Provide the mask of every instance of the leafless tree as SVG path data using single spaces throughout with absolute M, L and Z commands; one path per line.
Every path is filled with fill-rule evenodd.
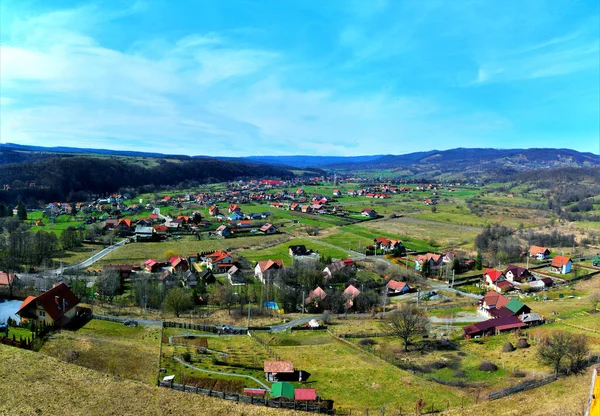
M 114 270 L 104 270 L 98 277 L 96 281 L 96 285 L 98 292 L 112 301 L 114 297 L 119 293 L 121 285 L 120 277 L 118 272 Z
M 566 354 L 569 360 L 570 367 L 570 371 L 574 372 L 578 372 L 584 368 L 585 364 L 586 357 L 589 353 L 588 337 L 583 334 L 568 334 L 572 337 Z
M 592 308 L 593 311 L 597 310 L 600 303 L 600 291 L 597 291 L 590 296 L 589 300 L 591 304 Z
M 567 356 L 571 341 L 571 334 L 563 331 L 556 331 L 542 338 L 538 349 L 538 357 L 540 361 L 548 365 L 552 365 L 556 375 L 560 370 L 564 357 Z
M 411 338 L 416 335 L 425 331 L 429 322 L 428 318 L 423 310 L 414 305 L 404 303 L 397 311 L 396 311 L 390 315 L 389 320 L 394 332 L 404 341 L 405 351 L 408 351 L 408 346 Z

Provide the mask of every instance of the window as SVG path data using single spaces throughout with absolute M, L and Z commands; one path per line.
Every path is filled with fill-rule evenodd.
M 39 317 L 41 318 L 45 318 L 46 316 L 45 311 L 39 311 Z

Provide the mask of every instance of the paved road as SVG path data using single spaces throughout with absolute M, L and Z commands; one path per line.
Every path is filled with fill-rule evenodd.
M 121 247 L 129 241 L 128 239 L 124 239 L 118 243 L 110 246 L 93 255 L 89 258 L 77 264 L 61 268 L 62 270 L 59 268 L 51 272 L 54 274 L 61 274 L 67 270 L 75 270 L 84 269 L 90 266 L 104 257 L 108 254 L 117 249 Z
M 196 367 L 190 364 L 185 362 L 179 357 L 174 357 L 174 359 L 183 365 L 189 368 L 202 372 L 212 374 L 229 376 L 246 378 L 250 379 L 254 381 L 270 392 L 272 390 L 267 385 L 255 378 L 251 376 L 239 374 L 220 372 L 208 370 Z

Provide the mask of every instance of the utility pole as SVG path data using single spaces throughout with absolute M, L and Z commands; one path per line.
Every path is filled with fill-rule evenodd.
M 250 325 L 250 316 L 251 312 L 250 301 L 250 297 L 248 294 L 248 310 L 247 327 L 249 331 Z
M 302 314 L 306 313 L 305 312 L 305 291 L 303 287 L 302 294 Z
M 421 290 L 419 286 L 417 289 L 417 307 L 419 306 L 420 302 L 420 292 Z
M 455 275 L 455 270 L 452 270 L 452 283 L 451 287 L 453 287 L 454 283 Z

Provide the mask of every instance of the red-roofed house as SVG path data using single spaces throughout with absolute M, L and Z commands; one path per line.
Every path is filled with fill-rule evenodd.
M 535 245 L 530 248 L 529 252 L 529 256 L 538 260 L 542 260 L 547 259 L 550 253 L 550 250 L 544 247 L 536 246 Z
M 552 260 L 551 267 L 552 271 L 557 273 L 564 274 L 570 273 L 572 266 L 572 262 L 570 258 L 563 256 L 555 256 Z
M 228 213 L 241 212 L 241 208 L 236 204 L 230 204 L 228 208 Z
M 260 229 L 261 232 L 265 234 L 273 234 L 277 232 L 277 230 L 273 225 L 269 223 L 265 223 Z
M 267 381 L 273 382 L 277 382 L 283 374 L 284 378 L 289 378 L 289 376 L 294 374 L 294 367 L 293 362 L 289 361 L 264 361 L 264 370 L 265 376 Z
M 65 283 L 60 283 L 47 291 L 36 297 L 29 296 L 22 304 L 17 314 L 20 316 L 23 323 L 34 321 L 37 325 L 43 321 L 47 325 L 65 325 L 76 316 L 76 306 L 79 302 L 78 298 L 69 288 Z
M 352 259 L 346 259 L 342 260 L 339 260 L 328 265 L 323 269 L 322 275 L 327 279 L 331 278 L 334 274 L 344 269 L 353 267 L 354 263 Z
M 341 192 L 337 189 L 336 188 L 333 192 L 333 196 L 341 196 Z
M 361 215 L 366 217 L 373 218 L 377 217 L 377 215 L 376 211 L 370 208 L 365 208 L 361 211 Z
M 425 255 L 418 255 L 415 262 L 415 270 L 420 271 L 422 270 L 423 264 L 425 261 L 429 262 L 429 268 L 430 274 L 438 270 L 442 264 L 443 256 L 439 254 L 428 253 Z
M 18 278 L 15 274 L 9 274 L 5 272 L 0 272 L 0 289 L 5 288 L 9 288 L 12 286 L 16 285 Z
M 492 317 L 490 310 L 500 309 L 503 308 L 509 303 L 509 299 L 499 293 L 495 291 L 490 291 L 480 300 L 479 305 L 479 311 L 483 314 L 489 317 Z
M 404 282 L 400 282 L 395 280 L 391 280 L 386 284 L 388 295 L 394 296 L 409 292 L 410 288 L 408 284 Z
M 352 285 L 349 285 L 344 291 L 343 293 L 345 297 L 350 299 L 351 300 L 358 296 L 362 292 Z
M 512 289 L 513 285 L 507 281 L 505 276 L 501 271 L 494 269 L 487 268 L 484 277 L 484 283 L 489 287 L 499 293 L 501 293 Z
M 263 260 L 256 263 L 255 270 L 255 276 L 264 284 L 269 277 L 270 273 L 271 274 L 275 271 L 283 268 L 283 261 L 279 259 L 275 260 L 268 259 L 270 260 Z
M 209 208 L 209 215 L 211 216 L 215 216 L 219 214 L 219 208 L 217 206 L 213 205 L 212 204 Z
M 183 257 L 179 256 L 174 256 L 169 259 L 169 262 L 174 271 L 185 271 L 189 268 L 187 260 Z
M 313 290 L 310 291 L 308 296 L 305 300 L 306 303 L 309 304 L 313 303 L 315 308 L 319 308 L 319 303 L 325 301 L 327 295 L 323 289 L 318 286 L 317 287 L 317 288 Z

